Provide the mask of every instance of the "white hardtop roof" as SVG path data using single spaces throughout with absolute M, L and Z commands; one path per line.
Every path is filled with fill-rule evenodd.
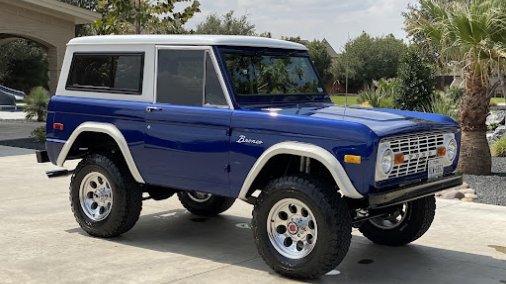
M 297 43 L 281 40 L 261 37 L 247 36 L 223 35 L 107 35 L 103 36 L 94 36 L 74 38 L 67 45 L 110 45 L 133 44 L 175 45 L 214 46 L 212 45 L 229 46 L 243 46 L 262 47 L 286 49 L 307 50 L 305 46 Z

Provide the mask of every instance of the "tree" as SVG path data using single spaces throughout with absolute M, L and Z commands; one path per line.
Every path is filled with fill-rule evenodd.
M 59 0 L 62 2 L 72 5 L 82 8 L 94 11 L 97 7 L 97 4 L 98 0 Z
M 504 70 L 506 66 L 506 0 L 482 0 L 456 1 L 420 0 L 420 7 L 411 7 L 405 20 L 406 30 L 410 36 L 437 47 L 441 60 L 447 62 L 451 60 L 458 62 L 463 70 L 465 82 L 465 91 L 460 103 L 459 121 L 462 132 L 462 141 L 459 171 L 468 174 L 491 174 L 491 159 L 489 147 L 486 138 L 486 127 L 485 123 L 489 110 L 490 96 L 497 85 L 491 85 L 489 77 L 498 70 Z
M 209 15 L 203 22 L 197 25 L 195 33 L 200 34 L 209 34 L 232 35 L 246 35 L 250 36 L 255 35 L 255 25 L 250 23 L 246 15 L 243 15 L 239 17 L 234 17 L 234 12 L 232 10 L 221 16 L 214 14 Z
M 312 41 L 304 40 L 299 37 L 282 37 L 283 40 L 285 40 L 301 44 L 308 48 L 308 52 L 318 73 L 320 76 L 324 85 L 328 84 L 332 79 L 332 75 L 330 71 L 330 68 L 332 64 L 332 58 L 328 53 L 325 45 L 322 40 L 316 40 L 316 39 Z
M 397 92 L 394 96 L 395 107 L 401 109 L 416 111 L 423 111 L 429 108 L 431 104 L 432 95 L 434 91 L 435 86 L 434 69 L 429 61 L 424 56 L 424 55 L 416 45 L 411 45 L 401 57 L 398 72 L 399 85 L 398 86 Z
M 98 2 L 98 0 L 59 0 L 59 1 L 72 5 L 85 9 L 93 11 L 96 11 Z M 76 37 L 92 35 L 94 34 L 90 24 L 78 24 L 76 25 L 75 26 L 75 35 Z
M 144 33 L 165 34 L 173 34 L 184 33 L 183 25 L 198 12 L 200 12 L 200 4 L 198 0 L 98 0 L 97 11 L 103 16 L 92 25 L 96 34 L 129 34 L 133 33 L 138 34 Z M 181 5 L 176 4 L 188 2 L 190 4 L 179 12 L 175 12 L 177 5 L 179 10 Z
M 5 85 L 9 87 L 27 92 L 35 86 L 48 86 L 48 64 L 46 52 L 42 47 L 35 43 L 24 39 L 19 39 L 0 46 L 0 84 Z
M 46 116 L 48 103 L 50 98 L 49 92 L 45 89 L 40 86 L 32 89 L 29 95 L 25 98 L 26 105 L 24 109 L 26 113 L 26 119 L 31 119 L 37 116 L 37 121 L 41 122 L 46 120 Z
M 355 89 L 366 87 L 371 85 L 373 80 L 378 80 L 382 78 L 392 78 L 396 76 L 400 56 L 404 51 L 406 47 L 402 40 L 396 38 L 392 35 L 388 35 L 384 37 L 372 37 L 364 32 L 360 36 L 345 44 L 344 52 L 337 57 L 332 67 L 332 71 L 334 78 L 344 81 L 347 73 L 351 86 Z
M 306 45 L 308 49 L 308 53 L 309 53 L 318 72 L 321 78 L 324 85 L 328 84 L 332 79 L 332 75 L 330 71 L 330 68 L 332 64 L 332 59 L 328 52 L 326 47 L 322 40 L 313 40 Z

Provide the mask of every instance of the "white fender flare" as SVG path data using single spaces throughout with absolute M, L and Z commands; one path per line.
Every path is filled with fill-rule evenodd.
M 56 165 L 62 167 L 73 144 L 79 135 L 84 132 L 94 132 L 103 133 L 109 135 L 117 144 L 123 156 L 132 176 L 137 182 L 141 183 L 145 183 L 143 178 L 138 170 L 130 151 L 127 143 L 124 137 L 120 131 L 113 125 L 108 123 L 90 122 L 86 122 L 79 125 L 73 132 L 62 148 L 58 156 Z
M 287 142 L 281 142 L 270 147 L 260 156 L 251 169 L 246 178 L 243 184 L 238 199 L 247 200 L 246 196 L 252 185 L 255 179 L 270 159 L 275 156 L 281 154 L 287 154 L 308 157 L 317 160 L 321 163 L 328 169 L 337 185 L 342 195 L 348 197 L 348 198 L 359 199 L 363 198 L 363 195 L 359 193 L 353 185 L 347 174 L 341 164 L 336 158 L 335 156 L 328 151 L 318 146 L 311 144 L 292 141 Z

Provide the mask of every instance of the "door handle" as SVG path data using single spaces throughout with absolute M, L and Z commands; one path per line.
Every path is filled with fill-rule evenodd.
M 162 108 L 154 106 L 147 106 L 146 109 L 147 112 L 157 111 L 161 111 L 162 109 Z

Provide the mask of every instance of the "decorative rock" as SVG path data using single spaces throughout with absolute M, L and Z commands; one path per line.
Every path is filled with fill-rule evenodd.
M 446 192 L 442 193 L 440 197 L 446 199 L 461 199 L 465 197 L 465 195 L 459 191 L 453 189 Z
M 489 142 L 491 142 L 499 140 L 500 138 L 506 134 L 506 126 L 504 125 L 497 127 L 494 132 L 490 135 L 487 135 L 488 138 L 487 138 Z
M 506 115 L 506 111 L 502 110 L 498 110 L 494 111 L 491 111 L 489 115 L 488 115 L 486 119 L 486 123 L 487 125 L 496 124 L 500 124 L 504 123 L 504 120 Z
M 475 190 L 470 188 L 462 188 L 464 189 L 459 189 L 459 193 L 460 192 L 464 194 L 470 194 L 468 193 L 474 194 L 475 192 Z
M 468 184 L 464 182 L 462 185 L 452 188 L 453 189 L 461 191 L 469 188 L 469 185 Z
M 464 194 L 465 196 L 465 198 L 469 198 L 476 199 L 478 196 L 476 194 L 472 193 L 468 193 Z

